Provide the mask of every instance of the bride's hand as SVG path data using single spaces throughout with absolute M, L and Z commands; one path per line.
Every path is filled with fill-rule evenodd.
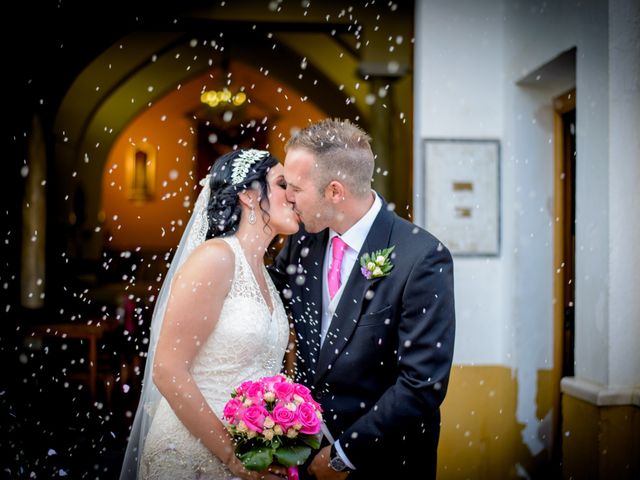
M 253 472 L 247 469 L 244 466 L 241 461 L 240 461 L 233 455 L 230 462 L 229 461 L 227 465 L 232 474 L 236 477 L 245 480 L 252 480 L 256 478 L 251 475 L 258 472 Z
M 234 456 L 232 460 L 228 465 L 229 469 L 233 475 L 240 478 L 244 480 L 281 480 L 287 477 L 273 474 L 266 470 L 262 472 L 258 472 L 249 470 Z

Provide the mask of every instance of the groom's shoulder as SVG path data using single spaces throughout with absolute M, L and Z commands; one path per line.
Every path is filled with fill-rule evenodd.
M 318 233 L 310 233 L 305 230 L 303 225 L 301 225 L 297 233 L 289 236 L 288 239 L 292 244 L 303 245 L 315 240 L 316 238 L 320 238 L 325 232 L 324 230 Z
M 410 246 L 416 256 L 420 256 L 427 252 L 435 250 L 449 252 L 446 247 L 435 235 L 423 228 L 395 214 L 395 219 L 391 242 L 396 241 L 404 245 Z
M 301 226 L 298 232 L 287 237 L 286 242 L 287 248 L 289 252 L 293 252 L 298 251 L 303 248 L 307 247 L 311 244 L 316 241 L 322 241 L 322 237 L 327 232 L 323 231 L 316 233 L 310 233 L 306 231 L 302 225 Z

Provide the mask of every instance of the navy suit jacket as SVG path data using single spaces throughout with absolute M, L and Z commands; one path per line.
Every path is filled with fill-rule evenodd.
M 417 475 L 421 478 L 434 478 L 440 425 L 439 407 L 446 394 L 453 354 L 455 325 L 452 257 L 448 250 L 431 234 L 390 212 L 384 201 L 358 256 L 393 246 L 393 268 L 387 276 L 368 280 L 361 272 L 358 260 L 351 271 L 324 342 L 320 349 L 320 327 L 322 307 L 322 271 L 329 230 L 311 235 L 302 229 L 288 239 L 269 270 L 294 321 L 297 343 L 296 380 L 308 386 L 324 410 L 324 418 L 328 428 L 356 468 L 349 478 L 378 478 Z

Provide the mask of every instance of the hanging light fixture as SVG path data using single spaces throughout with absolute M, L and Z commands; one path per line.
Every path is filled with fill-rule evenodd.
M 226 86 L 219 90 L 209 90 L 202 93 L 200 98 L 202 103 L 206 104 L 213 108 L 234 108 L 242 106 L 247 100 L 247 96 L 244 90 L 244 86 L 240 88 L 237 92 L 233 93 L 230 87 L 231 85 L 231 73 L 229 67 L 230 60 L 227 55 L 222 60 L 221 65 L 223 73 L 227 80 L 226 82 Z
M 200 98 L 202 103 L 206 104 L 214 108 L 221 106 L 222 107 L 238 107 L 242 105 L 246 102 L 247 98 L 246 94 L 241 90 L 234 94 L 226 87 L 221 90 L 209 90 L 202 93 Z

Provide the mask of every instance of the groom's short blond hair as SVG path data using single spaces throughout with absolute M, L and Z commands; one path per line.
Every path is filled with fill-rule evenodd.
M 312 174 L 315 183 L 321 193 L 331 181 L 336 180 L 342 183 L 355 197 L 363 197 L 370 193 L 374 166 L 374 156 L 370 145 L 371 139 L 369 135 L 359 127 L 348 120 L 332 119 L 324 119 L 298 131 L 291 136 L 285 147 L 285 151 L 294 148 L 302 148 L 307 150 L 315 156 L 316 162 L 316 169 Z

